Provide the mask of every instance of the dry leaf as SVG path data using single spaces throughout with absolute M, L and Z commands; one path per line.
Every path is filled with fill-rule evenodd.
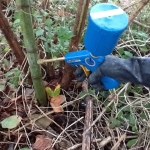
M 46 129 L 51 123 L 50 119 L 47 118 L 47 117 L 43 117 L 39 119 L 35 122 L 36 125 L 42 128 Z M 39 117 L 41 115 L 39 114 L 32 114 L 31 117 L 31 119 L 34 119 Z
M 63 112 L 63 108 L 62 108 L 61 104 L 66 101 L 66 97 L 63 95 L 58 95 L 58 96 L 51 98 L 50 103 L 50 104 L 52 107 L 55 113 L 56 112 Z
M 36 138 L 36 140 L 33 146 L 34 150 L 54 150 L 54 148 L 51 148 L 52 144 L 52 139 L 49 138 L 43 135 L 37 135 Z

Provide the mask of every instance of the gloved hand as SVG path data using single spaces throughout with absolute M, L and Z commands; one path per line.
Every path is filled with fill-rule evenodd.
M 105 61 L 92 73 L 90 75 L 88 79 L 89 84 L 91 84 L 94 89 L 98 91 L 104 90 L 104 87 L 100 81 L 103 76 L 107 76 L 115 79 L 121 83 L 125 83 L 129 82 L 137 84 L 141 84 L 145 86 L 150 87 L 150 57 L 135 57 L 127 59 L 124 59 L 109 55 L 105 57 Z M 86 77 L 81 67 L 78 67 L 75 72 L 76 77 L 79 82 L 83 81 Z

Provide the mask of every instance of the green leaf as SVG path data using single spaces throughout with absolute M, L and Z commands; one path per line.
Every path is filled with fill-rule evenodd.
M 128 51 L 124 51 L 124 54 L 129 58 L 133 57 L 133 54 L 132 53 Z
M 132 129 L 133 132 L 138 133 L 138 130 L 136 126 L 133 126 Z
M 117 118 L 120 119 L 122 119 L 123 113 L 121 110 L 118 114 Z
M 107 98 L 109 94 L 109 93 L 105 91 L 101 91 L 100 94 L 103 98 Z
M 43 16 L 45 17 L 49 14 L 44 10 L 42 9 L 40 10 Z
M 140 31 L 138 31 L 137 34 L 142 37 L 147 39 L 149 36 L 149 35 L 144 32 Z
M 150 109 L 150 103 L 148 103 L 144 105 L 145 108 Z
M 54 97 L 58 96 L 59 94 L 60 96 L 60 85 L 57 85 L 54 91 Z
M 2 79 L 0 79 L 0 91 L 3 91 L 5 88 L 6 80 Z
M 146 46 L 142 46 L 141 48 L 140 46 L 140 51 L 145 52 L 149 51 L 149 50 Z
M 135 117 L 131 114 L 129 116 L 129 123 L 131 126 L 135 126 L 136 122 L 136 121 Z
M 144 113 L 143 113 L 139 115 L 141 116 L 140 117 L 143 119 L 148 120 L 148 115 Z
M 86 92 L 80 92 L 78 96 L 79 98 L 83 97 L 88 93 Z
M 37 29 L 35 33 L 37 37 L 40 36 L 42 36 L 44 32 L 44 30 L 42 29 Z
M 132 30 L 132 32 L 134 35 L 134 36 L 139 38 L 140 40 L 140 38 L 145 39 L 146 39 L 150 36 L 146 33 L 141 31 Z
M 22 148 L 19 150 L 31 150 L 28 148 Z
M 38 39 L 44 40 L 42 41 L 46 42 L 46 38 L 43 36 L 42 36 Z
M 120 127 L 121 125 L 121 121 L 117 120 L 119 119 L 113 118 L 111 118 L 109 119 L 110 123 L 110 128 Z
M 119 48 L 121 49 L 118 49 L 119 54 L 122 55 L 124 54 L 124 48 Z
M 45 23 L 49 28 L 53 23 L 54 22 L 50 19 L 47 19 Z
M 5 128 L 12 129 L 18 126 L 22 118 L 19 116 L 14 115 L 12 116 L 11 116 L 7 118 L 2 121 L 1 122 L 2 128 Z
M 13 74 L 14 76 L 14 72 L 12 71 L 10 71 L 5 74 L 5 78 L 8 79 L 8 77 L 12 76 Z
M 37 17 L 36 19 L 40 24 L 42 22 L 42 18 L 41 17 Z
M 13 76 L 11 75 L 18 76 L 19 76 L 20 72 L 18 69 L 19 68 L 13 68 L 15 69 L 11 70 L 5 74 L 5 78 L 8 78 Z
M 8 52 L 9 51 L 9 47 L 7 45 L 4 50 L 4 52 Z
M 49 53 L 50 53 L 50 49 L 49 44 L 46 40 L 46 42 L 44 42 L 44 47 L 46 52 Z
M 90 95 L 95 95 L 95 91 L 91 89 L 88 89 L 88 92 L 80 92 L 78 96 L 79 96 L 79 98 L 83 97 L 89 94 Z
M 127 106 L 123 108 L 122 111 L 125 112 L 130 112 L 130 106 Z
M 16 19 L 13 23 L 14 24 L 19 24 L 20 23 L 20 19 Z
M 88 89 L 88 93 L 92 95 L 95 95 L 95 91 L 91 89 Z
M 45 26 L 44 29 L 48 31 L 51 31 L 51 28 L 47 26 Z
M 47 94 L 49 95 L 47 96 L 54 97 L 53 91 L 50 87 L 46 87 L 45 89 Z
M 55 97 L 59 95 L 60 95 L 60 85 L 57 85 L 54 91 L 49 87 L 47 87 L 45 88 L 47 93 L 50 97 Z
M 107 114 L 108 113 L 111 112 L 112 109 L 111 108 L 113 104 L 111 106 L 106 109 Z M 103 103 L 105 107 L 109 104 L 109 101 L 106 101 Z
M 16 10 L 14 14 L 14 18 L 15 20 L 19 19 L 19 14 L 17 10 Z
M 127 142 L 127 146 L 130 147 L 134 145 L 135 143 L 136 145 L 137 139 L 133 139 Z

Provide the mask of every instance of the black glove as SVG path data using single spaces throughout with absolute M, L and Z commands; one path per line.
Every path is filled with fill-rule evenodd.
M 123 59 L 113 56 L 107 56 L 106 55 L 105 60 L 93 73 L 91 73 L 88 79 L 89 84 L 91 84 L 94 89 L 98 91 L 100 91 L 104 89 L 104 87 L 100 81 L 103 76 L 107 76 L 115 79 L 121 83 L 125 83 L 129 82 L 137 84 L 141 84 L 145 86 L 150 87 L 150 57 L 135 57 L 127 59 Z M 78 67 L 75 73 L 76 76 L 78 81 L 83 81 L 86 77 L 81 67 Z

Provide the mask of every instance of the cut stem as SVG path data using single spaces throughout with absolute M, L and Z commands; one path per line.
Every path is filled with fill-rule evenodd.
M 37 63 L 38 58 L 37 49 L 35 41 L 35 39 L 32 26 L 31 11 L 30 4 L 30 0 L 16 0 L 17 7 L 19 11 L 19 15 L 20 19 L 21 28 L 23 36 L 24 44 L 26 48 L 27 54 L 27 58 L 29 65 L 32 79 L 33 83 L 33 86 L 35 91 L 36 97 L 38 101 L 41 105 L 46 105 L 47 103 L 46 93 L 45 90 L 42 80 L 42 75 L 40 67 Z
M 40 59 L 36 62 L 39 64 L 48 63 L 48 62 L 61 61 L 65 60 L 65 57 L 59 57 L 61 58 L 57 58 L 47 59 Z

